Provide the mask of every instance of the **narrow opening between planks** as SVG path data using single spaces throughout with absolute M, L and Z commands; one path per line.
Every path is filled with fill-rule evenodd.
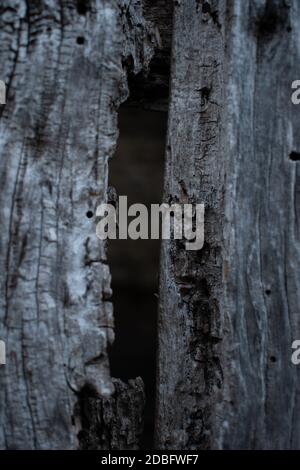
M 111 369 L 112 376 L 126 380 L 140 376 L 144 381 L 146 392 L 145 420 L 142 447 L 152 447 L 153 443 L 155 397 L 157 300 L 159 273 L 159 262 L 160 240 L 132 240 L 110 240 L 108 246 L 108 257 L 112 275 L 112 280 L 115 328 L 115 342 L 110 353 Z M 164 151 L 167 121 L 167 112 L 148 110 L 139 107 L 127 105 L 122 106 L 119 113 L 119 127 L 120 133 L 116 155 L 110 164 L 109 179 L 111 190 L 115 197 L 125 194 L 128 198 L 128 207 L 135 202 L 145 204 L 149 212 L 151 203 L 161 203 L 163 186 L 164 160 Z
M 113 194 L 115 199 L 124 194 L 128 199 L 128 206 L 134 203 L 143 203 L 149 210 L 151 204 L 161 203 L 163 190 L 165 142 L 167 131 L 167 112 L 168 108 L 173 6 L 172 0 L 159 0 L 162 7 L 158 18 L 154 3 L 147 0 L 144 5 L 144 14 L 150 21 L 158 24 L 161 38 L 161 47 L 156 51 L 147 74 L 141 73 L 134 75 L 131 60 L 127 61 L 124 65 L 127 69 L 129 89 L 129 99 L 119 109 L 119 138 L 116 154 L 109 165 L 109 184 L 113 189 L 109 190 L 109 195 Z M 128 240 L 110 240 L 108 244 L 108 259 L 111 268 L 115 325 L 115 342 L 110 353 L 111 369 L 112 376 L 126 380 L 141 376 L 145 384 L 146 400 L 144 430 L 140 445 L 141 448 L 149 449 L 153 447 L 156 383 L 157 321 L 160 240 Z

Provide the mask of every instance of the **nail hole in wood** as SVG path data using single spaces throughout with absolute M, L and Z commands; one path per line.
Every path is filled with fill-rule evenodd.
M 289 156 L 290 160 L 295 161 L 299 161 L 300 159 L 300 152 L 292 151 Z
M 83 45 L 85 41 L 85 38 L 82 36 L 78 36 L 76 41 L 78 45 Z
M 77 10 L 78 14 L 82 15 L 86 15 L 87 12 L 89 7 L 89 0 L 77 0 Z

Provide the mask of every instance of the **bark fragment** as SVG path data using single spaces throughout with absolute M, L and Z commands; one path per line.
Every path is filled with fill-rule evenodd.
M 79 434 L 80 448 L 84 449 L 97 450 L 109 449 L 114 450 L 135 450 L 139 448 L 140 441 L 143 430 L 143 412 L 145 403 L 144 386 L 143 382 L 140 377 L 133 380 L 129 380 L 128 384 L 124 384 L 120 379 L 113 379 L 115 391 L 114 395 L 109 398 L 101 398 L 93 397 L 88 389 L 82 391 L 82 396 L 78 410 L 82 424 L 82 428 Z

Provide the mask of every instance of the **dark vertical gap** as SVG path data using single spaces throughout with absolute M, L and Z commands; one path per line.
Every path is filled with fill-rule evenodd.
M 125 380 L 141 376 L 145 384 L 146 395 L 145 423 L 142 447 L 150 449 L 153 445 L 156 366 L 156 330 L 160 240 L 132 240 L 110 240 L 108 246 L 109 263 L 111 268 L 115 325 L 115 342 L 110 354 L 112 376 Z M 125 194 L 128 198 L 128 205 L 135 203 L 144 203 L 150 212 L 151 203 L 161 203 L 163 187 L 164 153 L 167 119 L 167 112 L 148 110 L 139 107 L 124 106 L 119 110 L 119 127 L 120 135 L 116 154 L 110 163 L 109 174 L 109 185 L 115 188 L 118 196 Z
M 173 0 L 143 0 L 143 11 L 145 18 L 158 27 L 162 46 L 156 51 L 147 74 L 141 73 L 133 75 L 131 61 L 127 60 L 123 65 L 127 70 L 129 90 L 129 99 L 119 109 L 119 135 L 117 151 L 109 166 L 109 183 L 115 190 L 108 191 L 115 196 L 127 195 L 129 204 L 136 203 L 144 203 L 149 209 L 151 204 L 162 202 L 164 171 L 164 161 L 169 89 L 173 9 Z M 126 380 L 140 376 L 144 380 L 146 392 L 145 426 L 140 448 L 149 449 L 153 448 L 155 406 L 157 331 L 157 320 L 160 240 L 127 240 L 110 240 L 108 244 L 109 263 L 111 268 L 115 325 L 115 342 L 110 354 L 112 376 Z

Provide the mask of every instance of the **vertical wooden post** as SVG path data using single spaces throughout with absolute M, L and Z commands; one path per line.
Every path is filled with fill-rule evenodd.
M 180 242 L 164 242 L 162 250 L 159 327 L 157 447 L 173 449 L 234 448 L 296 448 L 300 446 L 299 405 L 299 371 L 290 361 L 292 340 L 300 334 L 299 263 L 299 163 L 290 158 L 291 152 L 299 153 L 298 110 L 291 102 L 291 83 L 300 76 L 299 5 L 297 1 L 244 1 L 236 0 L 204 1 L 185 0 L 176 2 L 173 47 L 173 61 L 167 153 L 165 195 L 166 200 L 205 203 L 205 245 L 199 253 L 187 252 Z

